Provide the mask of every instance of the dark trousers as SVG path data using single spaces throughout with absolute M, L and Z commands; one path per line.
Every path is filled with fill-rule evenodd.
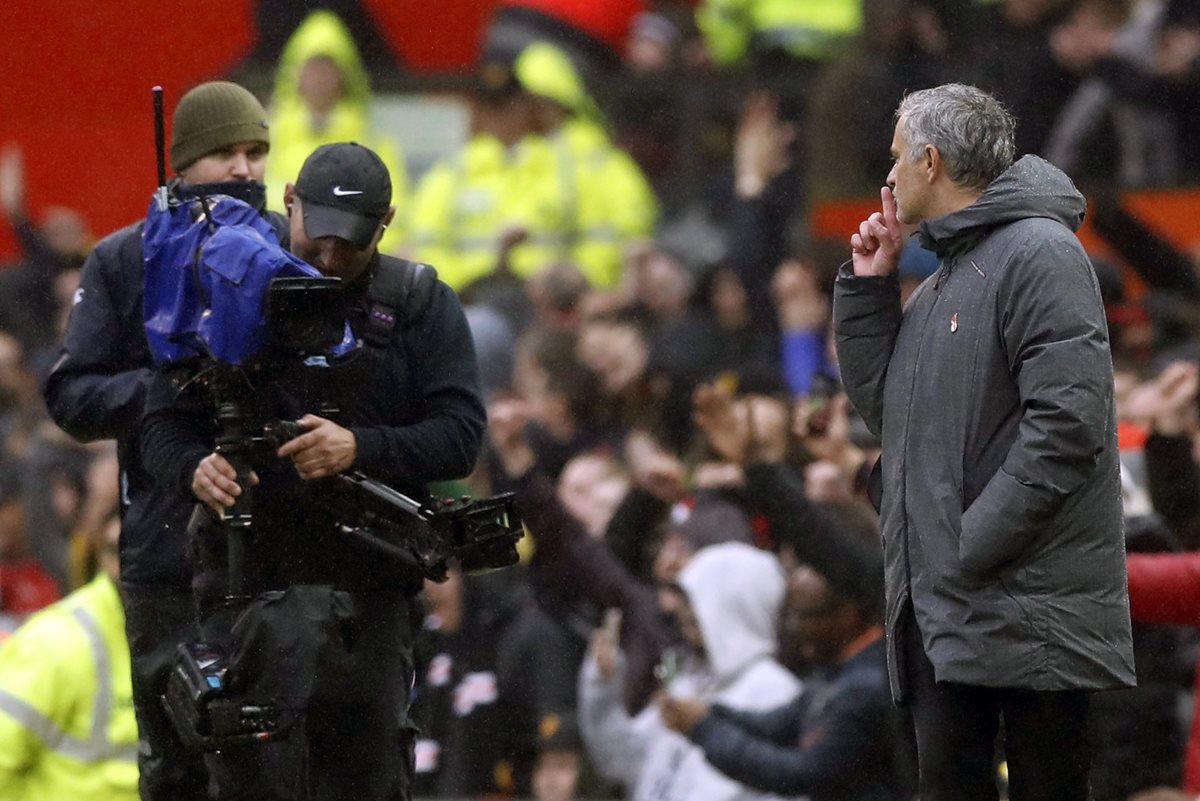
M 270 743 L 230 747 L 204 757 L 211 775 L 211 798 L 226 801 L 399 801 L 410 798 L 414 733 L 407 716 L 408 698 L 413 678 L 411 599 L 401 592 L 343 593 L 320 587 L 299 587 L 262 596 L 234 621 L 217 610 L 203 620 L 205 639 L 211 642 L 229 641 L 233 659 L 229 673 L 238 672 L 248 699 L 304 698 L 298 721 L 284 739 Z
M 126 631 L 131 653 L 133 699 L 139 731 L 139 788 L 142 801 L 189 801 L 206 798 L 207 773 L 201 755 L 186 751 L 166 715 L 161 701 L 179 644 L 199 640 L 199 633 L 192 593 L 189 588 L 141 588 L 124 586 L 122 590 L 126 619 Z
M 919 797 L 924 801 L 997 801 L 995 747 L 1001 719 L 1004 724 L 1003 752 L 1007 761 L 1009 798 L 1013 801 L 1088 801 L 1089 750 L 1087 740 L 1088 693 L 1083 691 L 1048 692 L 935 682 L 934 671 L 922 645 L 920 633 L 910 611 L 903 635 L 904 658 L 908 685 L 908 705 L 914 721 L 919 769 Z

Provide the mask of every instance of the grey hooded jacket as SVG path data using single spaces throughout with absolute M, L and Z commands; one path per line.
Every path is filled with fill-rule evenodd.
M 1082 222 L 1085 202 L 1066 175 L 1040 158 L 1027 155 L 993 181 L 970 207 L 921 223 L 921 242 L 941 258 L 941 268 L 916 290 L 902 311 L 896 277 L 856 277 L 845 265 L 835 287 L 834 322 L 843 382 L 853 403 L 882 442 L 882 523 L 885 558 L 889 670 L 894 700 L 903 701 L 906 684 L 897 655 L 903 613 L 909 602 L 938 681 L 1044 691 L 1116 688 L 1135 684 L 1128 606 L 1111 363 L 1105 319 L 1096 278 L 1074 232 Z

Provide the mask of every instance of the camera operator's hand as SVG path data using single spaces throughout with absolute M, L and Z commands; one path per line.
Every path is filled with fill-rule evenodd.
M 236 471 L 231 463 L 222 455 L 214 452 L 200 462 L 193 476 L 192 490 L 198 500 L 210 507 L 219 515 L 223 515 L 224 511 L 234 505 L 236 497 L 241 494 L 242 489 L 238 483 Z M 258 484 L 258 476 L 251 471 L 250 476 L 251 484 Z
M 318 479 L 338 474 L 350 468 L 356 457 L 356 439 L 352 432 L 327 419 L 309 413 L 297 421 L 307 432 L 283 444 L 276 453 L 281 458 L 290 458 L 301 478 L 307 480 Z

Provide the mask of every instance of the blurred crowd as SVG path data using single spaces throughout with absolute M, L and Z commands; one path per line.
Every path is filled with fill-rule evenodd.
M 905 92 L 954 80 L 996 94 L 1017 116 L 1019 153 L 1037 153 L 1067 171 L 1090 200 L 1089 219 L 1108 247 L 1093 260 L 1107 309 L 1114 364 L 1139 687 L 1097 696 L 1089 729 L 1097 801 L 1191 798 L 1200 790 L 1200 728 L 1189 742 L 1200 614 L 1200 345 L 1200 256 L 1174 244 L 1194 232 L 1159 232 L 1121 204 L 1123 190 L 1200 185 L 1200 2 L 1185 0 L 722 0 L 571 3 L 503 2 L 487 33 L 469 94 L 470 136 L 458 151 L 417 173 L 394 136 L 372 120 L 371 54 L 332 10 L 307 15 L 282 46 L 270 98 L 269 200 L 277 205 L 308 153 L 326 141 L 366 142 L 389 164 L 398 212 L 382 249 L 433 264 L 466 304 L 489 404 L 489 448 L 473 474 L 440 494 L 515 492 L 528 530 L 518 568 L 427 585 L 413 702 L 418 797 L 713 799 L 808 796 L 813 799 L 912 799 L 915 783 L 910 727 L 890 701 L 880 649 L 881 557 L 869 477 L 879 446 L 842 393 L 828 331 L 833 277 L 849 246 L 813 235 L 811 209 L 827 199 L 874 197 L 888 170 L 893 110 Z M 9 686 L 26 618 L 100 577 L 121 492 L 112 442 L 75 443 L 48 420 L 37 387 L 52 364 L 94 231 L 71 209 L 26 210 L 21 152 L 0 149 L 0 207 L 22 244 L 21 260 L 0 269 L 0 639 L 0 694 Z M 675 79 L 693 87 L 732 74 L 743 78 L 733 117 L 698 139 L 703 152 L 678 154 L 672 105 L 658 94 Z M 9 748 L 0 724 L 0 792 L 35 759 L 33 747 Z M 909 292 L 937 269 L 935 256 L 909 244 L 899 271 Z M 705 193 L 682 198 L 672 190 L 679 158 L 703 165 Z

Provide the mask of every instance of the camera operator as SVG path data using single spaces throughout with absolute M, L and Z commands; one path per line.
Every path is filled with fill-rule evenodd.
M 474 467 L 486 422 L 472 340 L 458 297 L 429 268 L 378 254 L 377 245 L 393 214 L 389 173 L 377 154 L 352 142 L 316 149 L 285 193 L 293 253 L 342 283 L 348 323 L 363 347 L 343 362 L 313 372 L 302 358 L 253 374 L 256 405 L 281 420 L 297 419 L 304 432 L 253 464 L 254 470 L 240 485 L 233 462 L 214 448 L 217 432 L 211 399 L 197 389 L 196 377 L 165 370 L 153 384 L 144 422 L 144 459 L 161 481 L 226 514 L 243 493 L 253 493 L 253 521 L 244 560 L 244 601 L 228 590 L 226 527 L 209 525 L 196 534 L 196 593 L 204 639 L 231 654 L 229 671 L 249 699 L 293 698 L 300 711 L 285 739 L 223 748 L 206 756 L 216 799 L 407 799 L 412 771 L 412 738 L 406 712 L 412 676 L 412 643 L 422 576 L 395 564 L 339 529 L 325 479 L 353 468 L 416 498 L 425 497 L 424 482 L 464 476 Z M 378 287 L 398 282 L 408 289 L 389 306 Z
M 62 349 L 44 386 L 45 402 L 54 421 L 73 437 L 83 442 L 116 438 L 120 465 L 122 528 L 120 539 L 121 590 L 131 654 L 134 701 L 139 730 L 139 786 L 143 801 L 182 801 L 205 798 L 206 777 L 201 760 L 184 750 L 165 715 L 160 701 L 178 644 L 196 638 L 196 623 L 190 588 L 191 570 L 185 555 L 186 527 L 191 505 L 159 487 L 141 462 L 139 435 L 143 406 L 153 372 L 143 321 L 143 220 L 105 237 L 86 259 Z M 236 84 L 217 81 L 198 85 L 181 97 L 173 117 L 170 157 L 183 194 L 233 194 L 260 209 L 265 208 L 264 167 L 269 144 L 266 111 L 250 92 Z M 278 214 L 265 215 L 283 238 L 287 221 Z

